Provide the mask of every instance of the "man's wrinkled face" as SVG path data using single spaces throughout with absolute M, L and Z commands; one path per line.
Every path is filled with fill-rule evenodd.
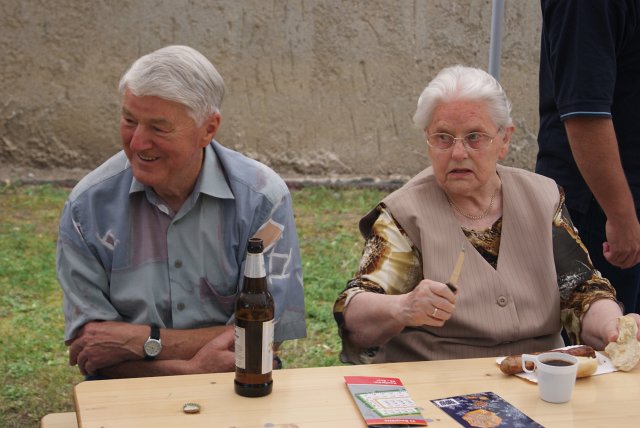
M 211 125 L 207 119 L 201 127 L 197 125 L 185 106 L 179 103 L 153 96 L 136 97 L 128 89 L 123 96 L 120 126 L 120 133 L 124 150 L 131 164 L 133 173 L 136 179 L 144 184 L 152 187 L 159 195 L 176 193 L 186 188 L 191 189 L 199 173 L 203 156 L 203 148 L 213 139 Z

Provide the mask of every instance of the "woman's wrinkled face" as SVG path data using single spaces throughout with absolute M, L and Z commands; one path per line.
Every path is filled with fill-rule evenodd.
M 445 150 L 427 146 L 436 179 L 441 188 L 450 195 L 472 195 L 480 190 L 496 177 L 496 164 L 506 156 L 508 149 L 508 144 L 514 128 L 511 126 L 501 130 L 493 121 L 484 102 L 478 101 L 453 101 L 440 104 L 435 108 L 431 122 L 425 130 L 426 136 L 436 133 L 446 133 L 460 138 L 474 132 L 479 132 L 494 136 L 493 141 L 486 147 L 477 151 L 465 147 L 461 138 L 456 140 L 452 148 Z

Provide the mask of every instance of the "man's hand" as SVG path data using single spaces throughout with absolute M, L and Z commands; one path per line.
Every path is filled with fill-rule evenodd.
M 198 373 L 228 372 L 235 370 L 235 356 L 234 351 L 235 335 L 233 326 L 227 326 L 225 331 L 214 338 L 201 348 L 189 362 L 192 367 L 192 373 Z
M 125 361 L 143 359 L 143 345 L 149 333 L 149 326 L 110 321 L 102 322 L 89 322 L 82 327 L 75 338 L 66 344 L 69 348 L 69 362 L 72 366 L 77 364 L 83 375 L 95 375 L 99 369 L 118 364 Z
M 621 268 L 626 269 L 634 266 L 640 262 L 640 224 L 636 219 L 632 224 L 625 226 L 619 226 L 609 219 L 606 224 L 606 230 L 607 242 L 603 242 L 603 254 L 606 260 L 610 263 Z

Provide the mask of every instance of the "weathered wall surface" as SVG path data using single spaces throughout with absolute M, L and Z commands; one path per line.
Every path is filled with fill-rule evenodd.
M 121 75 L 135 58 L 168 44 L 187 44 L 201 51 L 217 66 L 227 85 L 219 141 L 269 164 L 283 175 L 326 176 L 336 174 L 367 176 L 412 175 L 428 164 L 423 138 L 410 122 L 420 90 L 442 67 L 458 63 L 486 68 L 488 64 L 492 0 L 371 0 L 349 1 L 327 0 L 136 0 L 102 1 L 66 0 L 3 0 L 0 6 L 0 164 L 5 173 L 9 167 L 36 172 L 41 169 L 91 169 L 119 149 L 117 84 Z M 501 80 L 514 104 L 513 118 L 519 128 L 506 163 L 532 169 L 536 152 L 537 112 L 537 73 L 540 21 L 537 1 L 506 1 L 502 55 Z

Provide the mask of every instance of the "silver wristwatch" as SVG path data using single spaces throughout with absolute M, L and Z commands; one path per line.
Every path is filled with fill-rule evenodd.
M 162 346 L 160 338 L 160 328 L 155 325 L 151 325 L 150 335 L 144 344 L 143 348 L 145 356 L 145 360 L 152 360 L 161 352 Z

